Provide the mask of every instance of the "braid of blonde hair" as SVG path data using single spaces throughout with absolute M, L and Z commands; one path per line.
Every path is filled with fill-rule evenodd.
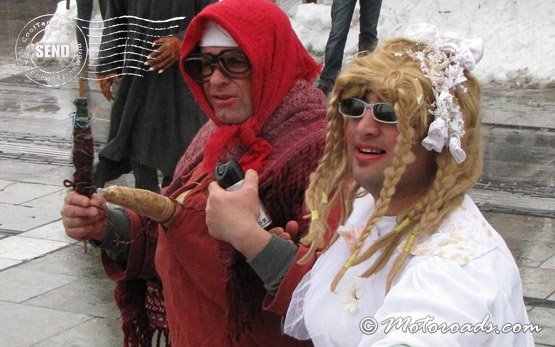
M 392 166 L 386 169 L 384 184 L 379 197 L 376 203 L 376 210 L 366 228 L 364 233 L 368 234 L 375 225 L 378 220 L 382 218 L 385 214 L 393 196 L 395 193 L 397 184 L 406 170 L 406 166 L 414 161 L 415 157 L 411 151 L 412 143 L 412 138 L 414 135 L 414 129 L 410 128 L 408 130 L 410 138 L 398 137 L 398 141 L 395 150 L 395 155 Z M 353 265 L 357 265 L 372 256 L 376 251 L 384 246 L 388 242 L 387 238 L 381 238 L 381 242 L 377 242 L 370 248 L 362 254 L 354 261 Z M 359 246 L 357 242 L 357 247 Z
M 348 160 L 345 140 L 343 136 L 346 122 L 336 109 L 341 97 L 340 93 L 334 93 L 330 99 L 327 115 L 326 143 L 323 156 L 315 172 L 311 175 L 310 184 L 305 195 L 305 201 L 310 213 L 311 222 L 308 234 L 300 241 L 304 244 L 310 245 L 307 253 L 299 260 L 299 264 L 304 264 L 314 255 L 317 250 L 325 248 L 325 236 L 328 231 L 328 217 L 332 207 L 339 203 L 341 210 L 340 220 L 342 224 L 351 211 L 353 202 L 360 187 L 351 177 L 351 168 Z M 359 84 L 350 88 L 350 93 L 365 93 L 368 88 L 367 84 Z M 334 233 L 324 250 L 328 248 L 336 240 L 338 235 Z M 341 85 L 340 81 L 336 85 Z
M 398 128 L 404 128 L 400 133 L 395 150 L 395 156 L 391 167 L 386 170 L 384 184 L 378 200 L 375 214 L 372 217 L 365 230 L 365 234 L 368 235 L 374 227 L 378 220 L 383 217 L 388 207 L 395 192 L 396 186 L 405 172 L 407 166 L 416 160 L 411 150 L 415 135 L 415 130 L 406 122 L 399 121 Z M 407 217 L 400 222 L 393 231 L 384 235 L 377 240 L 362 254 L 353 261 L 352 266 L 357 265 L 367 260 L 380 250 L 383 250 L 378 257 L 369 268 L 360 276 L 367 277 L 381 270 L 385 265 L 407 231 L 414 217 L 407 215 Z M 362 236 L 355 247 L 355 251 L 363 245 L 364 241 Z
M 435 231 L 441 220 L 458 205 L 456 200 L 449 201 L 450 208 L 446 208 L 446 202 L 443 198 L 446 192 L 454 181 L 454 176 L 453 174 L 456 169 L 456 162 L 444 170 L 438 169 L 435 179 L 430 190 L 422 200 L 420 204 L 409 211 L 409 218 L 415 222 L 412 229 L 404 235 L 404 244 L 399 255 L 397 257 L 387 278 L 385 287 L 386 293 L 390 289 L 394 280 L 403 267 L 412 249 L 414 242 L 418 236 Z M 388 257 L 389 259 L 394 250 L 392 250 Z
M 327 114 L 327 120 L 326 141 L 324 153 L 316 170 L 310 175 L 310 184 L 305 194 L 305 201 L 310 214 L 311 221 L 308 233 L 302 238 L 301 243 L 310 245 L 308 252 L 299 261 L 300 265 L 306 263 L 315 253 L 319 249 L 323 248 L 325 242 L 324 238 L 328 230 L 327 225 L 327 216 L 329 215 L 331 207 L 338 201 L 345 201 L 344 191 L 345 181 L 345 175 L 348 170 L 347 157 L 345 151 L 345 145 L 342 137 L 344 126 L 342 118 L 338 117 L 331 111 L 332 107 L 330 102 Z
M 331 284 L 332 291 L 335 291 L 337 285 L 349 268 L 353 266 L 357 265 L 371 257 L 376 251 L 384 247 L 388 250 L 393 251 L 402 233 L 397 232 L 390 236 L 382 238 L 381 242 L 375 243 L 367 250 L 363 254 L 359 255 L 361 249 L 376 224 L 386 213 L 392 198 L 395 193 L 397 184 L 400 180 L 408 164 L 414 162 L 415 157 L 411 150 L 412 145 L 415 134 L 414 129 L 408 123 L 399 122 L 399 126 L 405 126 L 406 136 L 398 136 L 394 152 L 394 156 L 392 166 L 386 169 L 384 183 L 377 200 L 374 214 L 370 219 L 364 231 L 357 241 L 350 256 L 336 275 Z M 372 273 L 381 269 L 388 259 L 386 252 L 382 252 L 382 254 L 371 267 Z
M 437 169 L 436 176 L 426 196 L 409 212 L 408 216 L 411 220 L 418 221 L 406 239 L 403 249 L 395 261 L 386 281 L 386 293 L 390 289 L 394 280 L 403 267 L 412 249 L 414 241 L 421 235 L 433 233 L 448 214 L 455 210 L 461 203 L 465 195 L 474 185 L 481 174 L 483 162 L 483 156 L 481 148 L 479 114 L 479 87 L 476 80 L 472 76 L 468 76 L 464 93 L 461 88 L 454 92 L 465 117 L 465 134 L 462 140 L 462 145 L 467 153 L 467 159 L 459 165 L 448 151 L 444 151 L 436 156 Z
M 414 126 L 414 122 L 408 117 L 399 119 L 398 125 L 399 133 L 394 151 L 395 155 L 391 166 L 385 170 L 385 178 L 379 198 L 376 202 L 376 208 L 363 233 L 355 245 L 351 256 L 333 280 L 331 286 L 333 291 L 350 266 L 358 265 L 368 259 L 379 250 L 383 250 L 380 255 L 362 276 L 368 276 L 379 271 L 388 261 L 399 242 L 407 232 L 407 227 L 413 222 L 409 217 L 396 226 L 395 230 L 379 238 L 363 254 L 358 255 L 365 241 L 378 221 L 384 216 L 396 191 L 396 186 L 405 172 L 407 166 L 415 161 L 415 157 L 411 149 L 417 138 L 417 131 Z M 417 117 L 426 119 L 427 115 L 426 104 L 416 98 L 408 97 L 415 93 L 424 97 L 424 93 L 421 84 L 422 82 L 414 72 L 394 69 L 381 80 L 381 87 L 372 90 L 382 99 L 397 100 L 396 107 L 397 114 L 411 113 Z M 421 132 L 423 128 L 417 128 Z
M 447 165 L 443 168 L 438 168 L 435 179 L 430 190 L 423 199 L 425 208 L 418 211 L 414 211 L 414 219 L 419 221 L 405 238 L 405 243 L 399 255 L 396 259 L 388 276 L 386 282 L 386 293 L 390 289 L 395 278 L 399 274 L 412 250 L 415 240 L 421 235 L 433 233 L 445 217 L 460 205 L 465 193 L 469 188 L 467 183 L 466 185 L 458 179 L 461 175 L 457 164 L 448 151 L 439 155 L 447 159 Z M 455 185 L 457 193 L 453 194 Z

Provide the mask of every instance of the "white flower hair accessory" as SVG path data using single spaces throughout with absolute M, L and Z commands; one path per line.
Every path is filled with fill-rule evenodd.
M 422 140 L 422 145 L 429 151 L 441 152 L 444 147 L 448 146 L 451 154 L 457 163 L 462 163 L 467 155 L 461 147 L 461 139 L 464 134 L 464 121 L 459 107 L 455 102 L 454 97 L 450 90 L 468 80 L 464 75 L 464 69 L 471 71 L 480 60 L 483 52 L 483 42 L 481 38 L 471 39 L 461 39 L 454 33 L 448 32 L 441 36 L 435 26 L 425 23 L 420 23 L 409 26 L 404 35 L 427 46 L 421 52 L 407 52 L 412 58 L 420 62 L 420 67 L 423 73 L 431 80 L 435 99 L 429 111 L 436 118 L 429 126 L 427 137 Z

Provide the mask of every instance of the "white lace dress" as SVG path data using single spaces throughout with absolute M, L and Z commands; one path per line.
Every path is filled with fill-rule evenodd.
M 495 328 L 500 329 L 507 323 L 529 324 L 524 304 L 519 273 L 513 258 L 504 241 L 485 219 L 469 197 L 465 197 L 463 204 L 442 223 L 436 233 L 424 240 L 418 240 L 403 272 L 397 278 L 389 292 L 385 295 L 385 282 L 395 257 L 378 273 L 368 278 L 358 276 L 371 265 L 375 257 L 349 269 L 333 294 L 330 289 L 331 282 L 350 254 L 350 248 L 360 229 L 364 227 L 373 210 L 373 199 L 367 196 L 356 200 L 353 212 L 341 230 L 341 237 L 320 257 L 295 290 L 285 321 L 284 332 L 299 339 L 311 339 L 316 346 L 395 346 L 404 344 L 413 347 L 475 346 L 524 347 L 534 345 L 531 333 L 495 333 Z M 381 235 L 390 232 L 395 225 L 395 217 L 383 217 L 367 240 L 364 249 Z

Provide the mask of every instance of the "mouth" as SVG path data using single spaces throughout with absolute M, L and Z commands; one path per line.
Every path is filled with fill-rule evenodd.
M 386 152 L 383 150 L 371 148 L 365 148 L 359 147 L 358 150 L 358 152 L 362 154 L 377 155 L 385 154 Z
M 386 154 L 386 151 L 380 148 L 372 146 L 364 145 L 355 146 L 355 150 L 354 154 L 356 159 L 360 162 L 368 162 L 377 160 L 381 158 Z
M 213 106 L 226 107 L 232 106 L 235 102 L 237 98 L 231 95 L 210 95 L 210 100 L 213 105 Z

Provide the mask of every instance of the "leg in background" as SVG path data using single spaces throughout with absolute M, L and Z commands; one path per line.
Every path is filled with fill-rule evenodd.
M 354 9 L 356 4 L 356 0 L 334 0 L 332 4 L 331 13 L 332 26 L 326 46 L 325 55 L 325 65 L 320 77 L 320 81 L 318 87 L 323 90 L 326 95 L 332 88 L 336 78 L 342 66 L 344 50 L 353 15 Z
M 159 193 L 160 189 L 158 178 L 158 170 L 142 164 L 136 161 L 132 161 L 132 168 L 133 174 L 135 178 L 135 188 L 147 189 L 148 190 Z
M 367 51 L 370 52 L 374 49 L 378 42 L 377 33 L 377 29 L 381 8 L 382 0 L 360 0 L 360 30 L 358 48 L 359 52 Z

